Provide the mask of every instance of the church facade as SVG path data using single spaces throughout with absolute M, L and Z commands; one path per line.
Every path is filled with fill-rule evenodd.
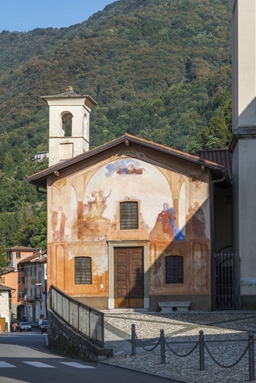
M 88 123 L 90 110 L 87 105 L 89 96 L 76 95 L 70 88 L 64 94 L 42 97 L 47 101 L 50 111 L 50 141 L 54 148 L 49 157 L 53 164 L 47 169 L 29 178 L 29 182 L 47 189 L 48 203 L 48 284 L 56 287 L 94 307 L 109 309 L 122 307 L 129 308 L 142 308 L 156 310 L 160 301 L 176 300 L 191 301 L 191 309 L 211 310 L 212 304 L 212 263 L 211 256 L 215 243 L 212 217 L 213 211 L 213 191 L 218 183 L 225 191 L 229 185 L 229 176 L 224 166 L 148 141 L 127 134 L 97 148 L 85 151 L 68 159 L 62 158 L 67 152 L 61 145 L 69 145 L 68 155 L 73 152 L 76 144 L 77 133 L 73 141 L 73 118 L 80 128 L 80 132 L 85 133 L 84 142 L 89 142 L 89 127 Z M 66 120 L 63 124 L 63 115 L 73 116 L 70 135 L 66 134 Z M 227 236 L 222 235 L 222 240 L 227 241 Z M 90 105 L 95 105 L 94 101 L 90 98 Z M 227 242 L 222 246 L 231 245 Z
M 253 303 L 256 296 L 256 279 L 254 269 L 254 253 L 256 238 L 254 234 L 254 217 L 256 213 L 254 172 L 256 161 L 256 153 L 254 146 L 256 136 L 255 113 L 255 19 L 256 13 L 254 0 L 236 0 L 233 4 L 233 132 L 228 151 L 211 151 L 194 156 L 148 141 L 127 134 L 99 147 L 89 150 L 89 119 L 91 110 L 97 103 L 89 96 L 77 95 L 70 86 L 65 93 L 41 97 L 49 105 L 49 168 L 28 178 L 29 182 L 40 188 L 47 189 L 48 211 L 48 283 L 92 306 L 100 309 L 137 308 L 157 310 L 159 301 L 191 301 L 191 310 L 209 310 L 245 307 Z M 248 35 L 251 39 L 247 46 Z

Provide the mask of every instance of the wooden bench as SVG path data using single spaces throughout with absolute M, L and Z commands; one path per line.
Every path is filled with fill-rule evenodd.
M 190 307 L 191 302 L 189 301 L 183 301 L 185 302 L 179 301 L 169 301 L 167 302 L 159 302 L 158 305 L 160 309 L 161 307 L 161 313 L 187 313 L 189 312 L 188 308 Z

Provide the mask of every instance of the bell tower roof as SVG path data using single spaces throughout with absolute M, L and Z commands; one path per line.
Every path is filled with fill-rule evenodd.
M 97 103 L 91 96 L 87 95 L 80 95 L 74 92 L 73 88 L 72 86 L 68 86 L 65 92 L 59 94 L 42 96 L 40 98 L 47 102 L 48 104 L 48 101 L 68 99 L 83 99 L 86 106 L 88 103 L 88 106 L 91 110 L 95 105 L 96 107 Z

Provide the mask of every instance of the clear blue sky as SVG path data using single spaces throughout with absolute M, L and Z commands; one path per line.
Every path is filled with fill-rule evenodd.
M 15 31 L 22 32 L 26 32 L 38 28 L 44 28 L 51 27 L 55 28 L 68 27 L 75 24 L 80 23 L 88 19 L 92 15 L 100 10 L 103 10 L 105 6 L 114 2 L 114 0 L 0 0 L 0 32 L 7 30 L 11 32 Z

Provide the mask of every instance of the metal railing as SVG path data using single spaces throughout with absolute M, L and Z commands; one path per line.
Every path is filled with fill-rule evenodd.
M 144 347 L 143 343 L 139 339 L 136 334 L 135 326 L 136 325 L 132 324 L 131 333 L 131 355 L 134 356 L 136 355 L 136 341 L 142 349 L 149 352 L 154 350 L 159 344 L 160 346 L 161 364 L 165 364 L 166 362 L 165 356 L 166 348 L 178 357 L 186 357 L 192 354 L 199 346 L 199 361 L 200 371 L 205 370 L 205 350 L 206 350 L 211 359 L 220 367 L 225 368 L 231 368 L 238 364 L 245 356 L 248 352 L 249 376 L 249 381 L 253 381 L 255 378 L 254 353 L 254 335 L 248 335 L 248 341 L 247 345 L 239 357 L 236 361 L 229 365 L 225 365 L 219 362 L 213 355 L 204 339 L 204 333 L 201 329 L 199 332 L 199 339 L 191 349 L 191 350 L 183 354 L 179 354 L 174 351 L 166 340 L 164 334 L 164 330 L 160 329 L 160 336 L 154 346 L 149 349 L 149 348 Z
M 104 313 L 91 307 L 84 304 L 76 299 L 69 296 L 60 290 L 53 286 L 51 286 L 51 309 L 67 323 L 74 329 L 86 337 L 100 346 L 104 348 Z

